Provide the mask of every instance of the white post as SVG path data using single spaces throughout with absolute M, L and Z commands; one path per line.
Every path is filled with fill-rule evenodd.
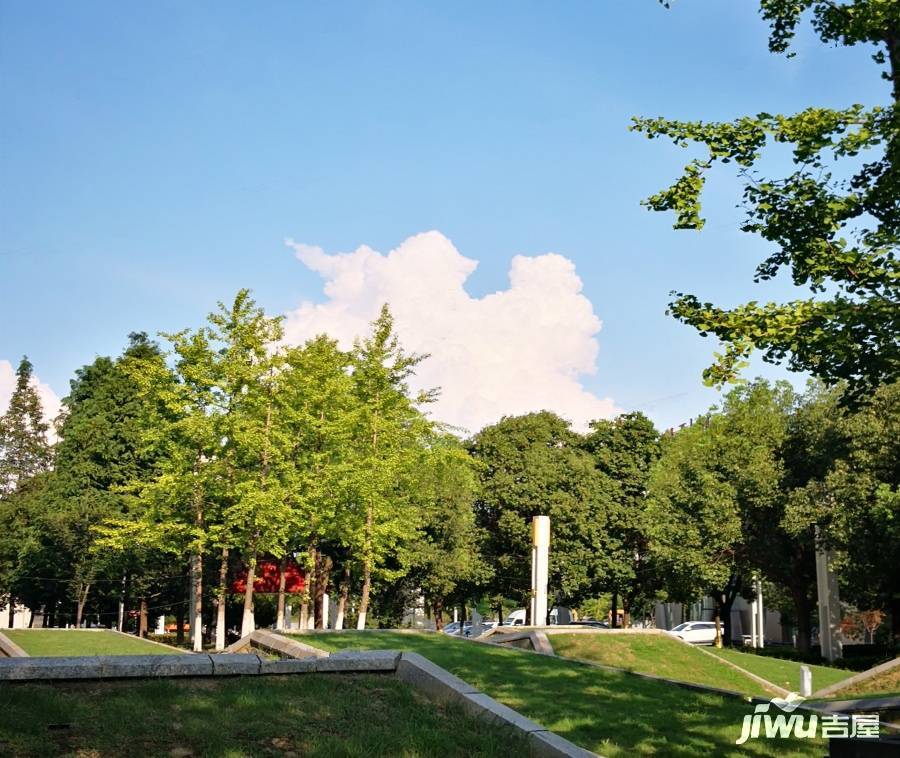
M 532 524 L 532 576 L 531 599 L 531 625 L 542 626 L 546 625 L 548 608 L 547 593 L 549 566 L 550 520 L 549 516 L 534 516 Z
M 458 623 L 458 608 L 454 606 L 453 611 L 453 622 Z
M 750 628 L 751 647 L 755 649 L 757 646 L 757 624 L 758 600 L 754 599 L 751 603 L 751 619 Z
M 165 634 L 165 615 L 160 615 L 157 619 L 156 634 L 161 635 Z
M 763 600 L 762 583 L 761 579 L 757 579 L 757 614 L 758 628 L 757 632 L 758 644 L 760 649 L 764 648 L 765 642 L 765 609 Z
M 810 668 L 806 665 L 801 665 L 800 670 L 800 695 L 804 697 L 809 697 L 812 693 L 812 674 Z
M 285 625 L 285 629 L 290 629 L 292 626 L 291 618 L 292 620 L 292 607 L 290 604 L 286 604 L 285 609 L 285 620 L 284 618 Z
M 323 629 L 329 628 L 329 609 L 330 599 L 328 593 L 323 593 L 322 600 L 322 606 L 321 613 L 322 615 Z

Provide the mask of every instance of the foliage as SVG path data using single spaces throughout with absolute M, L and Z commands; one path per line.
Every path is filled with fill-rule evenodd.
M 824 544 L 836 550 L 846 600 L 868 609 L 889 608 L 892 616 L 894 637 L 900 637 L 900 589 L 897 573 L 886 567 L 900 565 L 900 472 L 896 463 L 900 458 L 900 381 L 879 388 L 857 412 L 841 417 L 837 433 L 843 435 L 846 449 L 840 457 L 836 457 L 821 477 L 810 481 L 807 486 L 794 492 L 786 519 L 787 526 L 794 532 L 818 526 Z
M 595 467 L 594 460 L 582 447 L 580 439 L 563 419 L 547 411 L 517 417 L 508 417 L 480 431 L 472 440 L 469 450 L 481 465 L 479 470 L 481 486 L 476 508 L 478 523 L 487 533 L 485 556 L 496 572 L 489 588 L 491 592 L 524 603 L 530 592 L 531 518 L 537 515 L 547 515 L 551 518 L 550 585 L 559 601 L 573 604 L 607 586 L 614 567 L 609 548 L 613 483 Z
M 614 483 L 613 496 L 616 507 L 612 509 L 609 527 L 611 534 L 606 547 L 612 564 L 606 584 L 607 589 L 616 591 L 623 599 L 625 612 L 632 613 L 636 602 L 653 596 L 660 584 L 648 546 L 648 536 L 651 529 L 650 514 L 648 509 L 647 492 L 651 467 L 660 455 L 660 437 L 652 422 L 641 412 L 620 415 L 612 421 L 600 420 L 591 423 L 591 431 L 585 438 L 583 446 L 593 456 L 598 470 Z
M 49 426 L 43 417 L 43 409 L 33 381 L 33 365 L 24 356 L 16 369 L 16 383 L 7 410 L 0 418 L 0 498 L 12 494 L 20 484 L 48 468 L 51 458 L 51 451 L 47 437 Z
M 475 524 L 474 504 L 479 490 L 475 463 L 457 439 L 447 434 L 436 434 L 423 450 L 416 467 L 419 472 L 414 488 L 419 505 L 420 519 L 418 538 L 413 541 L 407 555 L 411 565 L 411 576 L 429 603 L 439 629 L 443 624 L 443 611 L 449 600 L 465 604 L 464 590 L 484 583 L 490 575 L 490 569 L 482 560 L 480 548 L 485 535 Z
M 690 294 L 676 293 L 669 312 L 704 335 L 715 334 L 726 346 L 703 375 L 710 384 L 734 380 L 752 349 L 760 349 L 768 362 L 786 361 L 793 370 L 808 371 L 831 384 L 846 381 L 853 397 L 900 376 L 900 270 L 896 256 L 900 235 L 900 3 L 896 0 L 855 0 L 843 3 L 826 0 L 761 0 L 761 14 L 771 25 L 770 50 L 786 52 L 803 12 L 811 8 L 813 27 L 823 42 L 841 45 L 876 44 L 875 62 L 888 65 L 882 76 L 893 84 L 889 105 L 868 107 L 857 104 L 841 109 L 810 107 L 794 115 L 762 113 L 725 122 L 680 121 L 661 118 L 635 118 L 631 128 L 652 138 L 668 138 L 677 146 L 701 145 L 706 154 L 691 160 L 676 183 L 644 201 L 651 210 L 675 212 L 675 229 L 702 229 L 701 198 L 707 174 L 714 164 L 735 164 L 744 183 L 743 204 L 747 216 L 741 230 L 759 235 L 775 249 L 757 268 L 755 282 L 772 279 L 785 267 L 796 285 L 808 288 L 813 296 L 785 303 L 747 303 L 730 309 L 719 307 Z M 775 145 L 790 146 L 795 170 L 783 178 L 765 177 L 757 169 Z

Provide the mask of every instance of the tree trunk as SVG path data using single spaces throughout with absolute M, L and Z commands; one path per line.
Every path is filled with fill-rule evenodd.
M 739 579 L 736 574 L 732 574 L 729 579 L 723 591 L 717 592 L 715 596 L 716 604 L 715 610 L 717 622 L 720 623 L 724 631 L 721 636 L 721 643 L 728 646 L 732 646 L 732 627 L 731 610 L 739 589 Z
M 339 630 L 343 630 L 345 612 L 349 595 L 351 572 L 349 557 L 344 566 L 343 576 L 340 585 L 340 591 L 335 620 L 334 625 L 334 629 Z
M 139 621 L 138 636 L 141 638 L 146 638 L 148 633 L 148 611 L 146 598 L 142 597 L 140 600 L 139 611 Z
M 371 584 L 371 566 L 367 557 L 364 563 L 362 592 L 361 596 L 359 614 L 357 620 L 357 629 L 361 630 L 366 628 L 366 622 Z
M 202 577 L 203 563 L 202 555 L 199 551 L 191 556 L 191 573 L 193 606 L 192 623 L 190 631 L 192 643 L 192 649 L 196 652 L 202 652 L 202 599 L 203 581 Z
M 311 629 L 315 627 L 316 605 L 318 577 L 316 567 L 318 552 L 314 543 L 311 542 L 307 549 L 308 557 L 308 567 L 306 572 L 307 582 L 307 590 L 306 594 L 307 606 L 307 622 L 303 629 Z
M 125 605 L 126 583 L 127 580 L 126 575 L 123 574 L 122 578 L 120 595 L 118 604 L 117 627 L 118 632 L 124 632 L 124 615 Z
M 76 628 L 80 628 L 82 621 L 83 612 L 85 607 L 91 585 L 88 583 L 84 585 L 84 591 L 79 590 L 77 602 L 76 617 Z
M 229 550 L 227 547 L 222 550 L 219 572 L 219 578 L 217 602 L 216 634 L 215 645 L 215 649 L 218 651 L 224 650 L 226 643 L 226 608 L 227 586 L 227 575 Z
M 618 592 L 614 590 L 612 593 L 611 604 L 611 620 L 610 627 L 614 629 L 618 627 Z
M 811 645 L 812 607 L 812 603 L 805 588 L 794 585 L 790 587 L 792 597 L 797 626 L 797 635 L 796 644 L 799 651 L 805 653 L 809 652 Z
M 372 555 L 373 505 L 370 500 L 367 509 L 366 520 L 365 543 L 365 548 L 363 566 L 363 585 L 357 625 L 358 630 L 365 629 L 366 623 L 371 585 Z
M 245 589 L 241 635 L 243 637 L 248 635 L 255 629 L 255 625 L 253 611 L 253 587 L 255 580 L 255 572 L 257 561 L 257 556 L 254 551 L 248 562 L 247 581 Z
M 285 627 L 285 602 L 286 572 L 288 559 L 286 554 L 281 559 L 279 563 L 279 579 L 277 600 L 276 621 L 276 630 L 283 631 Z
M 14 626 L 16 599 L 11 593 L 9 597 L 8 616 L 8 628 L 13 630 Z
M 432 603 L 432 611 L 436 630 L 440 631 L 444 628 L 443 615 L 443 598 L 435 598 Z
M 306 592 L 301 603 L 299 625 L 301 630 L 306 631 L 309 627 L 309 607 L 308 592 Z
M 185 637 L 185 633 L 184 629 L 185 625 L 185 611 L 186 609 L 184 603 L 179 603 L 176 607 L 176 644 L 181 645 L 184 643 Z
M 323 629 L 325 625 L 325 597 L 329 588 L 329 579 L 333 564 L 332 559 L 320 551 L 317 554 L 315 569 L 316 576 L 315 593 L 313 608 L 315 629 Z

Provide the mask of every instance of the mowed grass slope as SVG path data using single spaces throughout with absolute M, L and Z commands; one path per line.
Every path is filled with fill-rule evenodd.
M 762 656 L 727 648 L 719 650 L 710 647 L 710 652 L 743 668 L 779 686 L 798 693 L 800 689 L 800 671 L 801 663 L 793 661 Z M 825 666 L 810 665 L 813 691 L 828 687 L 852 676 L 856 672 Z
M 575 743 L 610 758 L 635 755 L 676 756 L 718 755 L 753 756 L 821 756 L 827 750 L 820 740 L 757 740 L 739 747 L 734 744 L 740 735 L 742 719 L 753 707 L 738 699 L 703 693 L 618 672 L 612 672 L 563 659 L 458 639 L 438 634 L 406 634 L 386 632 L 345 632 L 302 636 L 302 641 L 327 650 L 350 649 L 391 649 L 416 651 L 503 703 Z
M 579 659 L 676 680 L 739 692 L 743 694 L 762 697 L 775 696 L 775 691 L 770 692 L 756 681 L 700 650 L 664 635 L 597 632 L 593 634 L 555 634 L 547 636 L 557 655 Z
M 892 695 L 900 696 L 900 666 L 862 682 L 839 690 L 828 698 L 831 699 L 842 699 L 858 697 L 874 697 Z
M 67 656 L 117 655 L 157 655 L 180 654 L 181 650 L 161 646 L 135 637 L 105 630 L 28 629 L 30 630 L 3 630 L 2 633 L 31 656 L 37 657 L 46 656 L 52 657 Z
M 522 738 L 495 725 L 469 717 L 457 707 L 444 707 L 429 701 L 395 678 L 385 675 L 304 674 L 290 676 L 184 680 L 165 679 L 93 683 L 15 684 L 0 687 L 0 756 L 166 756 L 171 755 L 240 758 L 244 756 L 399 756 L 407 758 L 483 756 L 501 758 L 528 755 L 527 743 Z

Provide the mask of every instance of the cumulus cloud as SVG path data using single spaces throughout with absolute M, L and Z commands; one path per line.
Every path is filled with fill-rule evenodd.
M 348 348 L 356 337 L 364 335 L 384 302 L 389 303 L 404 349 L 432 356 L 418 367 L 413 389 L 441 387 L 440 400 L 429 408 L 432 417 L 473 432 L 505 416 L 546 409 L 554 411 L 583 429 L 590 420 L 616 414 L 612 399 L 598 397 L 583 387 L 582 377 L 596 373 L 598 350 L 596 336 L 602 325 L 589 300 L 581 293 L 582 284 L 571 261 L 559 255 L 515 256 L 510 264 L 508 288 L 476 299 L 465 292 L 466 281 L 479 264 L 463 256 L 446 237 L 436 231 L 415 235 L 385 255 L 365 245 L 349 253 L 329 254 L 317 247 L 286 240 L 300 262 L 324 278 L 324 303 L 303 302 L 286 316 L 286 341 L 298 344 L 317 334 L 327 333 Z
M 40 381 L 38 377 L 32 376 L 32 383 L 38 392 L 45 418 L 51 425 L 50 440 L 56 439 L 52 429 L 52 422 L 59 415 L 61 408 L 61 402 L 59 397 L 48 384 Z M 16 367 L 7 360 L 0 360 L 0 416 L 5 413 L 16 385 Z

